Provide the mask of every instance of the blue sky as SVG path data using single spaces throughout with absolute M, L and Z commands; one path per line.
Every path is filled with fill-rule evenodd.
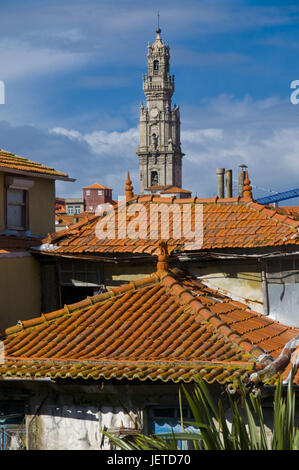
M 232 168 L 236 179 L 239 164 L 244 163 L 248 165 L 255 196 L 263 196 L 269 193 L 299 187 L 299 106 L 290 103 L 290 82 L 299 78 L 299 39 L 298 35 L 299 1 L 199 0 L 172 1 L 116 0 L 25 0 L 1 0 L 0 33 L 0 78 L 6 85 L 6 104 L 0 106 L 0 147 L 64 171 L 78 180 L 74 183 L 57 183 L 57 196 L 75 196 L 81 194 L 81 187 L 96 181 L 114 188 L 114 198 L 123 193 L 126 169 L 131 171 L 134 187 L 138 192 L 138 160 L 135 152 L 138 142 L 138 118 L 140 102 L 144 101 L 141 78 L 146 69 L 147 41 L 154 41 L 158 10 L 163 39 L 169 42 L 171 50 L 171 71 L 176 76 L 176 90 L 172 101 L 181 107 L 183 163 L 183 186 L 203 197 L 216 195 L 216 167 Z M 299 204 L 295 199 L 286 203 Z

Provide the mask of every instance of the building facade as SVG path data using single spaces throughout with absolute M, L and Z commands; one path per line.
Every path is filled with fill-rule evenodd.
M 40 245 L 42 237 L 55 230 L 55 180 L 74 181 L 65 174 L 53 169 L 0 149 L 0 296 L 1 300 L 0 311 L 0 331 L 13 322 L 25 317 L 31 312 L 40 313 L 42 296 L 41 289 L 40 263 L 31 255 L 30 247 Z
M 140 194 L 143 194 L 145 189 L 152 186 L 163 185 L 169 185 L 178 187 L 182 187 L 182 160 L 183 154 L 181 150 L 180 135 L 180 111 L 178 106 L 172 107 L 171 99 L 174 92 L 174 75 L 170 75 L 170 53 L 169 45 L 163 42 L 160 35 L 161 30 L 157 28 L 157 35 L 153 45 L 148 44 L 148 70 L 147 74 L 143 76 L 143 88 L 146 98 L 146 108 L 141 104 L 140 115 L 140 141 L 137 149 L 137 153 L 139 157 L 140 175 Z
M 83 196 L 85 208 L 86 212 L 96 212 L 99 206 L 106 204 L 112 203 L 112 188 L 110 188 L 98 183 L 95 183 L 91 185 L 83 188 Z

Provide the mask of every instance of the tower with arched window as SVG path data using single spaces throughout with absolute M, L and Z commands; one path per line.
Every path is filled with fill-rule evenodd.
M 180 112 L 179 107 L 175 105 L 172 107 L 171 99 L 174 92 L 174 75 L 170 75 L 170 49 L 168 44 L 165 44 L 161 38 L 161 30 L 157 29 L 156 39 L 152 45 L 148 44 L 148 67 L 147 74 L 143 76 L 143 88 L 146 98 L 146 108 L 141 104 L 140 115 L 140 141 L 137 149 L 137 153 L 139 157 L 140 175 L 140 193 L 143 193 L 145 189 L 155 186 L 170 186 L 182 187 L 182 160 L 183 154 L 181 150 L 180 135 Z

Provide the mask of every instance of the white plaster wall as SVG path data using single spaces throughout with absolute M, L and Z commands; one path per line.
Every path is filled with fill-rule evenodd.
M 87 404 L 77 405 L 75 403 L 65 404 L 62 403 L 63 399 L 60 396 L 56 404 L 49 404 L 45 403 L 36 415 L 27 416 L 27 427 L 28 445 L 29 449 L 58 450 L 110 450 L 110 445 L 108 439 L 103 437 L 102 431 L 105 427 L 108 432 L 112 432 L 120 428 L 125 428 L 136 429 L 137 414 L 131 411 L 127 412 L 120 407 L 98 406 L 92 406 Z
M 221 271 L 219 266 L 210 266 L 201 268 L 191 267 L 187 269 L 206 285 L 211 288 L 218 290 L 225 295 L 229 296 L 234 300 L 244 303 L 254 310 L 262 314 L 264 313 L 263 294 L 262 290 L 261 277 L 260 273 L 253 268 L 255 267 L 242 269 L 240 266 L 230 266 L 226 268 L 226 270 Z

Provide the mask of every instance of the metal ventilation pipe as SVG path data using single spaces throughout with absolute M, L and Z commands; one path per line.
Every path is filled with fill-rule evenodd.
M 217 176 L 218 192 L 218 197 L 220 198 L 224 198 L 224 179 L 225 169 L 223 168 L 217 168 L 216 172 Z
M 243 164 L 239 166 L 238 179 L 238 193 L 240 197 L 243 197 L 243 189 L 245 176 L 245 172 L 247 168 L 247 165 Z
M 225 186 L 226 198 L 231 198 L 233 194 L 232 181 L 232 171 L 231 169 L 225 171 Z

